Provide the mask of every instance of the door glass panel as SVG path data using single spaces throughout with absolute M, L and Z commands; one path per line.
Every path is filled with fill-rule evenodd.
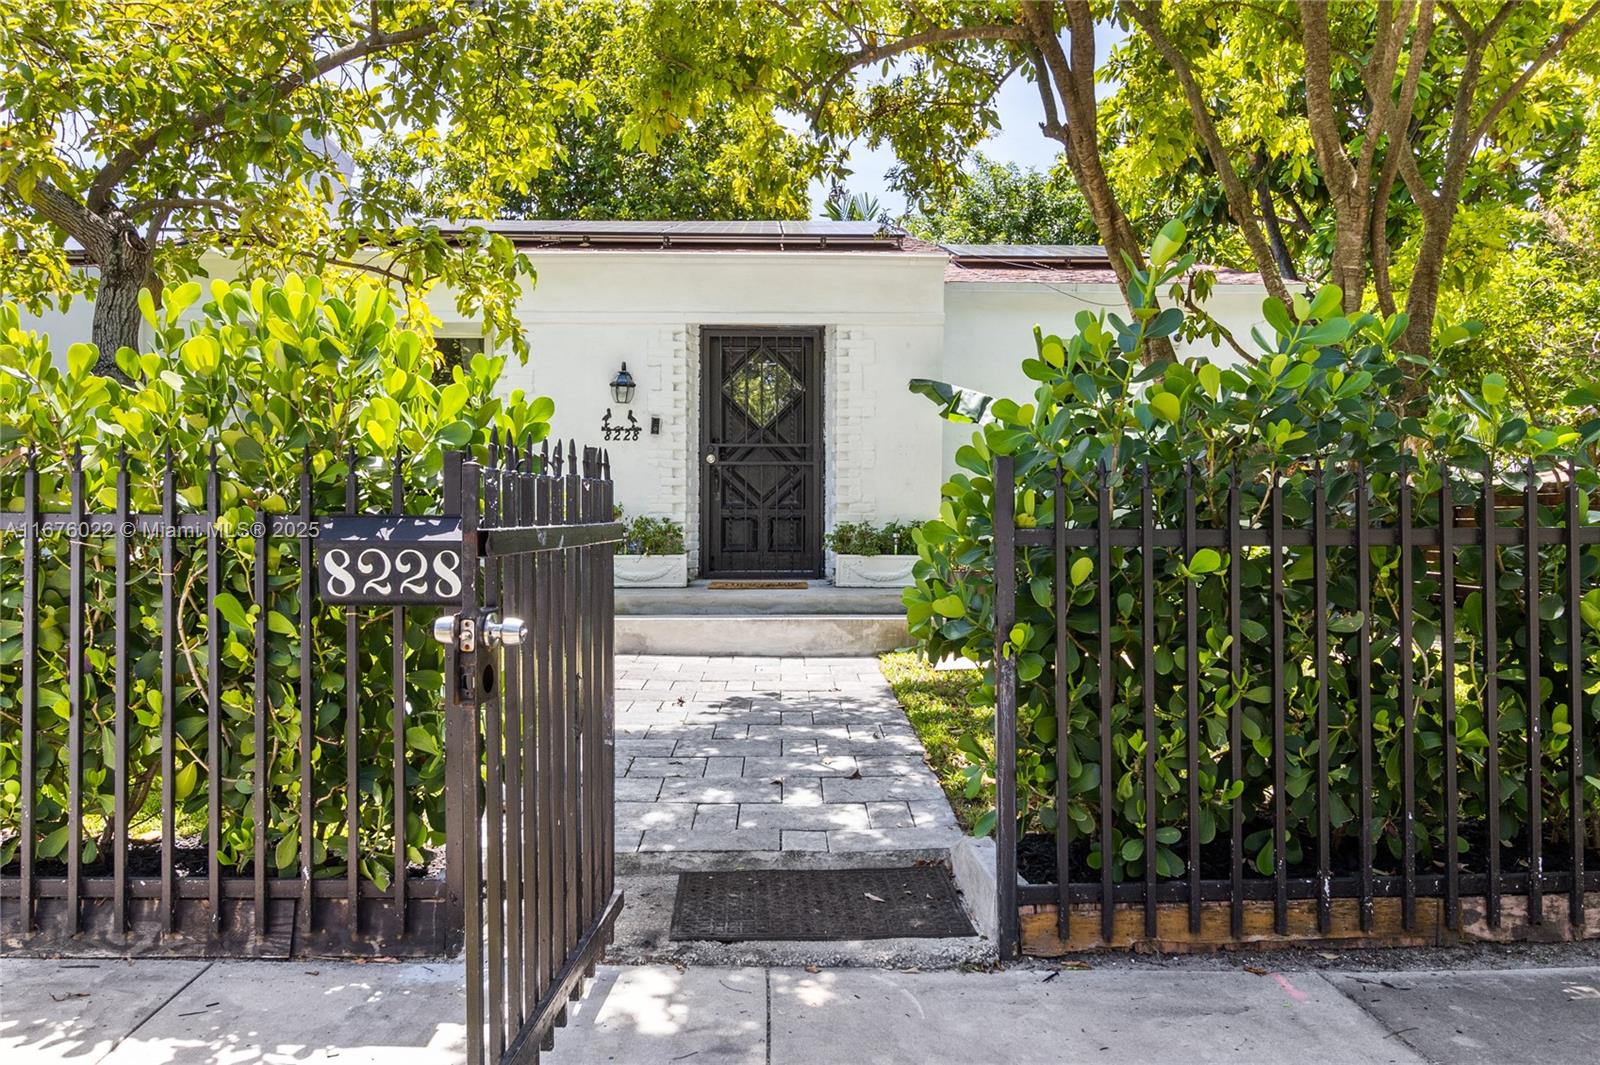
M 751 422 L 762 428 L 769 428 L 777 419 L 803 392 L 803 385 L 768 349 L 762 348 L 742 363 L 725 381 L 724 391 Z

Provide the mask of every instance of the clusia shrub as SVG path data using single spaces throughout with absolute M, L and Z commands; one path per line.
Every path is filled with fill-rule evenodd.
M 1396 526 L 1403 479 L 1409 484 L 1413 526 L 1438 525 L 1441 478 L 1448 468 L 1455 520 L 1470 525 L 1481 515 L 1486 463 L 1493 462 L 1501 526 L 1519 521 L 1531 477 L 1544 524 L 1561 524 L 1567 478 L 1576 476 L 1582 522 L 1595 524 L 1593 447 L 1600 435 L 1600 384 L 1577 389 L 1569 400 L 1592 419 L 1577 427 L 1537 426 L 1508 406 L 1504 381 L 1493 375 L 1467 386 L 1444 377 L 1431 359 L 1397 352 L 1404 316 L 1345 315 L 1335 286 L 1287 304 L 1268 298 L 1252 357 L 1140 362 L 1147 339 L 1179 333 L 1186 315 L 1161 299 L 1194 266 L 1175 224 L 1154 242 L 1128 318 L 1080 311 L 1068 336 L 1037 334 L 1023 370 L 1039 386 L 1028 400 L 997 399 L 936 381 L 913 382 L 949 419 L 977 425 L 942 493 L 939 516 L 914 532 L 920 558 L 904 598 L 912 631 L 932 658 L 961 654 L 984 666 L 983 701 L 994 702 L 994 458 L 1014 456 L 1016 525 L 1049 527 L 1061 506 L 1069 529 L 1095 526 L 1102 481 L 1109 492 L 1113 527 L 1140 528 L 1147 484 L 1156 529 L 1227 528 L 1230 484 L 1237 477 L 1241 526 L 1268 528 L 1276 481 L 1285 529 L 1310 529 L 1320 483 L 1327 527 L 1354 527 L 1363 479 L 1371 526 Z M 1194 822 L 1203 854 L 1225 859 L 1234 802 L 1244 811 L 1244 859 L 1266 875 L 1274 870 L 1271 551 L 1247 546 L 1234 573 L 1226 549 L 1153 549 L 1154 807 L 1146 805 L 1143 562 L 1135 539 L 1111 550 L 1109 661 L 1102 662 L 1098 563 L 1093 549 L 1072 549 L 1060 574 L 1050 547 L 1018 547 L 1016 623 L 1004 636 L 1017 659 L 1019 682 L 1018 783 L 1022 830 L 1052 832 L 1068 818 L 1081 864 L 1100 870 L 1101 775 L 1111 775 L 1114 877 L 1186 874 L 1189 826 L 1186 687 L 1195 673 L 1199 802 Z M 1403 654 L 1414 682 L 1417 867 L 1441 869 L 1445 802 L 1444 687 L 1454 686 L 1462 853 L 1484 853 L 1490 743 L 1499 756 L 1500 843 L 1521 854 L 1531 814 L 1542 819 L 1549 869 L 1573 840 L 1573 719 L 1584 719 L 1580 790 L 1595 851 L 1600 849 L 1600 587 L 1600 548 L 1583 549 L 1581 601 L 1568 602 L 1565 541 L 1549 540 L 1535 553 L 1541 749 L 1529 751 L 1527 550 L 1520 540 L 1496 549 L 1496 580 L 1485 590 L 1481 547 L 1456 549 L 1454 631 L 1442 631 L 1439 550 L 1414 549 L 1410 648 L 1402 648 L 1400 549 L 1372 547 L 1365 616 L 1353 545 L 1326 548 L 1328 809 L 1335 855 L 1355 853 L 1361 793 L 1362 635 L 1370 642 L 1371 794 L 1375 859 L 1392 871 L 1403 851 Z M 1315 629 L 1318 584 L 1314 553 L 1306 537 L 1281 551 L 1286 863 L 1301 870 L 1316 842 L 1319 751 Z M 992 795 L 993 750 L 969 736 L 969 793 Z M 1056 744 L 1067 743 L 1067 807 L 1056 807 Z M 1192 661 L 1186 651 L 1186 592 L 1194 590 L 1198 645 Z M 1499 624 L 1494 662 L 1485 662 L 1485 595 Z M 1584 696 L 1572 705 L 1570 662 L 1584 660 Z M 1110 713 L 1111 760 L 1103 765 L 1099 742 L 1102 714 Z M 1585 621 L 1582 648 L 1569 644 L 1569 610 Z M 1484 675 L 1494 670 L 1499 702 L 1486 716 Z M 1238 715 L 1240 771 L 1233 773 L 1229 723 Z M 1230 594 L 1240 597 L 1239 647 L 1232 647 Z M 1061 678 L 1054 663 L 1057 626 L 1068 630 Z M 1069 587 L 1067 615 L 1055 616 L 1054 581 Z M 1065 693 L 1066 735 L 1060 731 L 1054 696 L 1058 678 Z M 1107 708 L 1099 695 L 1102 667 L 1116 679 Z M 1439 345 L 1462 342 L 1472 328 L 1444 328 Z M 1444 642 L 1454 646 L 1454 674 L 1443 675 Z M 1145 829 L 1153 824 L 1157 849 L 1146 855 Z M 1538 761 L 1543 777 L 1532 790 L 1529 762 Z
M 156 535 L 133 535 L 129 545 L 128 803 L 133 836 L 158 833 L 162 718 L 172 715 L 178 834 L 200 836 L 213 790 L 221 799 L 220 862 L 237 870 L 250 864 L 258 832 L 266 832 L 268 862 L 283 875 L 297 873 L 300 851 L 301 642 L 311 641 L 313 861 L 317 877 L 344 872 L 347 799 L 357 807 L 362 874 L 385 887 L 393 874 L 392 621 L 386 609 L 357 612 L 357 794 L 346 793 L 346 612 L 319 606 L 308 633 L 300 629 L 299 541 L 268 536 L 264 602 L 255 601 L 258 516 L 299 514 L 302 475 L 309 475 L 313 514 L 342 512 L 352 479 L 359 509 L 388 513 L 397 462 L 409 513 L 438 513 L 444 450 L 484 448 L 492 431 L 524 444 L 546 437 L 551 402 L 495 392 L 505 358 L 479 355 L 441 387 L 432 382 L 438 357 L 426 335 L 400 324 L 389 292 L 380 286 L 289 276 L 280 284 L 185 283 L 142 305 L 152 338 L 149 351 L 116 354 L 124 380 L 92 374 L 97 352 L 83 343 L 68 348 L 63 373 L 45 338 L 21 328 L 15 306 L 0 306 L 0 510 L 21 511 L 29 455 L 37 465 L 40 510 L 68 512 L 73 469 L 81 461 L 86 511 L 101 517 L 84 541 L 83 766 L 84 862 L 101 860 L 115 826 L 115 528 L 118 474 L 126 466 L 131 512 L 160 514 L 164 475 L 172 471 L 178 513 L 205 513 L 213 454 L 219 490 L 219 629 L 206 631 L 212 589 L 204 537 L 174 543 L 175 670 L 170 706 L 162 699 L 162 542 Z M 67 535 L 48 531 L 39 538 L 35 855 L 58 860 L 67 846 L 70 580 Z M 432 611 L 406 612 L 406 853 L 408 864 L 424 864 L 443 839 L 442 654 L 426 632 Z M 19 847 L 22 674 L 22 535 L 7 531 L 0 539 L 0 862 L 12 863 Z M 256 749 L 254 625 L 266 610 L 267 750 Z M 217 640 L 221 779 L 208 777 L 210 641 Z M 257 759 L 268 758 L 267 824 L 257 825 L 251 812 Z

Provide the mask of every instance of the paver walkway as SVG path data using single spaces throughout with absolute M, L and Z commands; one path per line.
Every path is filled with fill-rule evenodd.
M 923 758 L 923 749 L 873 658 L 790 658 L 622 656 L 616 658 L 616 850 L 642 865 L 687 852 L 736 852 L 742 860 L 778 859 L 805 852 L 815 857 L 890 852 L 903 857 L 944 852 L 960 834 L 953 812 Z

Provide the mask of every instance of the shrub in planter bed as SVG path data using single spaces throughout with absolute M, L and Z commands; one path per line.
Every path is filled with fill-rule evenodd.
M 160 308 L 144 293 L 141 310 L 155 337 L 149 351 L 116 353 L 125 381 L 94 375 L 95 348 L 75 343 L 60 372 L 43 337 L 21 330 L 15 306 L 0 305 L 0 508 L 20 511 L 28 450 L 38 454 L 40 508 L 67 511 L 72 454 L 81 450 L 88 510 L 114 513 L 119 456 L 126 452 L 132 512 L 160 513 L 163 474 L 174 473 L 180 513 L 204 513 L 209 454 L 215 450 L 222 523 L 248 531 L 258 509 L 270 515 L 295 514 L 308 458 L 314 514 L 341 512 L 352 461 L 362 510 L 388 513 L 395 461 L 403 468 L 408 512 L 437 513 L 444 449 L 484 451 L 491 429 L 522 443 L 544 439 L 553 407 L 549 400 L 494 394 L 504 357 L 478 357 L 436 387 L 437 355 L 427 337 L 400 322 L 389 293 L 380 287 L 289 276 L 280 284 L 187 283 L 165 290 Z M 309 633 L 300 630 L 298 541 L 284 537 L 267 542 L 266 603 L 253 600 L 256 540 L 246 533 L 220 538 L 219 631 L 207 632 L 209 584 L 204 538 L 177 543 L 174 705 L 161 705 L 160 538 L 138 534 L 130 540 L 129 806 L 134 837 L 159 826 L 155 813 L 143 809 L 160 785 L 161 715 L 173 714 L 178 833 L 197 832 L 208 805 L 208 640 L 221 641 L 221 862 L 236 870 L 251 862 L 258 831 L 267 833 L 267 859 L 278 876 L 299 872 L 300 646 L 312 641 L 314 876 L 343 875 L 345 849 L 345 610 L 318 607 Z M 67 678 L 64 653 L 70 614 L 65 535 L 41 534 L 36 856 L 59 860 L 68 843 Z M 94 864 L 113 830 L 114 538 L 94 534 L 86 542 L 83 760 L 84 862 Z M 383 888 L 393 875 L 391 621 L 387 610 L 361 610 L 358 652 L 360 872 Z M 432 611 L 407 612 L 406 851 L 414 866 L 443 841 L 442 651 L 429 635 Z M 19 720 L 21 692 L 21 536 L 0 536 L 0 719 Z M 255 750 L 254 626 L 266 609 L 268 750 Z M 0 866 L 15 860 L 19 839 L 20 790 L 0 787 Z M 268 824 L 257 826 L 250 811 L 256 759 L 269 758 Z M 19 780 L 19 732 L 0 730 L 0 780 Z M 204 299 L 199 317 L 183 322 L 182 313 Z
M 915 548 L 910 535 L 914 524 L 893 521 L 880 526 L 868 521 L 839 523 L 824 536 L 827 548 L 837 554 L 867 556 L 914 554 Z
M 1181 529 L 1190 504 L 1199 527 L 1226 528 L 1230 477 L 1237 472 L 1243 526 L 1266 527 L 1277 483 L 1285 528 L 1309 528 L 1321 484 L 1328 527 L 1354 526 L 1360 475 L 1364 476 L 1372 526 L 1396 526 L 1402 479 L 1410 481 L 1414 525 L 1438 524 L 1439 482 L 1448 462 L 1454 503 L 1479 513 L 1486 454 L 1493 453 L 1499 490 L 1522 504 L 1528 470 L 1548 480 L 1575 466 L 1585 524 L 1596 524 L 1594 448 L 1600 433 L 1600 385 L 1581 386 L 1568 398 L 1583 424 L 1540 427 L 1510 407 L 1505 382 L 1494 375 L 1467 384 L 1446 378 L 1430 355 L 1396 351 L 1405 317 L 1344 313 L 1338 288 L 1263 306 L 1269 329 L 1249 359 L 1226 369 L 1203 359 L 1140 362 L 1149 338 L 1194 333 L 1199 324 L 1161 298 L 1190 274 L 1194 257 L 1181 255 L 1181 226 L 1160 235 L 1136 281 L 1130 317 L 1080 312 L 1067 336 L 1037 334 L 1023 370 L 1038 386 L 1027 400 L 996 399 L 939 382 L 912 382 L 951 419 L 977 425 L 942 493 L 939 517 L 917 528 L 916 586 L 903 593 L 912 631 L 932 660 L 957 653 L 984 664 L 986 682 L 974 699 L 994 703 L 993 469 L 998 454 L 1016 459 L 1016 525 L 1048 527 L 1061 506 L 1071 527 L 1094 527 L 1102 478 L 1108 486 L 1114 526 L 1138 528 L 1146 483 L 1157 528 Z M 1237 573 L 1223 550 L 1154 549 L 1154 806 L 1146 808 L 1143 568 L 1137 546 L 1110 551 L 1111 760 L 1102 763 L 1097 557 L 1088 549 L 1070 549 L 1061 574 L 1049 548 L 1018 548 L 1016 623 L 1004 637 L 1017 657 L 1019 681 L 1018 787 L 1022 831 L 1054 832 L 1066 818 L 1088 868 L 1112 862 L 1114 879 L 1185 874 L 1189 817 L 1185 691 L 1190 670 L 1197 680 L 1199 840 L 1224 860 L 1204 875 L 1224 877 L 1232 804 L 1242 803 L 1247 862 L 1265 876 L 1273 871 L 1273 762 L 1283 761 L 1288 865 L 1316 860 L 1319 756 L 1315 633 L 1317 580 L 1311 546 L 1281 552 L 1285 729 L 1281 751 L 1273 747 L 1271 564 L 1267 547 L 1246 547 Z M 1600 678 L 1600 548 L 1583 549 L 1581 602 L 1567 602 L 1565 548 L 1553 543 L 1537 553 L 1540 694 L 1530 709 L 1527 687 L 1527 550 L 1507 544 L 1497 549 L 1498 707 L 1484 707 L 1483 549 L 1457 549 L 1454 631 L 1442 632 L 1437 551 L 1414 551 L 1412 647 L 1401 650 L 1399 548 L 1371 548 L 1370 616 L 1362 617 L 1354 547 L 1328 548 L 1326 574 L 1328 807 L 1336 865 L 1359 853 L 1361 629 L 1371 638 L 1372 819 L 1379 871 L 1397 871 L 1402 850 L 1403 664 L 1413 677 L 1418 868 L 1435 872 L 1447 861 L 1443 687 L 1454 686 L 1462 859 L 1482 870 L 1488 751 L 1497 744 L 1506 869 L 1514 868 L 1536 803 L 1548 862 L 1571 854 L 1573 719 L 1584 720 L 1580 790 L 1593 850 L 1600 849 L 1600 686 L 1591 679 L 1574 707 L 1569 663 L 1581 658 L 1586 678 Z M 1057 625 L 1065 625 L 1066 736 L 1057 732 L 1054 647 Z M 1230 590 L 1241 596 L 1239 673 L 1231 672 Z M 1185 590 L 1196 595 L 1197 655 L 1185 660 Z M 1057 743 L 1067 742 L 1068 808 L 1055 806 Z M 1567 611 L 1581 610 L 1587 639 L 1580 649 L 1569 646 Z M 993 757 L 968 785 L 992 801 Z M 1238 710 L 1241 772 L 1233 774 L 1228 727 Z M 1069 585 L 1068 614 L 1055 617 L 1052 581 Z M 1463 341 L 1473 329 L 1454 325 L 1438 333 L 1439 347 Z M 1540 750 L 1529 751 L 1529 709 L 1541 715 Z M 1112 853 L 1100 853 L 1101 813 L 1114 825 Z M 1560 521 L 1559 499 L 1540 497 L 1544 522 Z M 1541 785 L 1531 797 L 1530 754 L 1542 764 Z M 1443 643 L 1454 644 L 1454 675 L 1443 674 Z M 1101 811 L 1102 777 L 1109 776 L 1113 808 Z M 1145 854 L 1145 831 L 1153 822 L 1158 849 Z
M 912 567 L 916 558 L 910 533 L 913 526 L 907 523 L 891 522 L 881 526 L 863 521 L 841 523 L 826 535 L 825 543 L 834 553 L 834 585 L 841 587 L 902 587 L 910 584 Z
M 688 569 L 683 526 L 672 519 L 641 516 L 625 523 L 624 540 L 618 545 L 614 573 L 616 586 L 621 587 L 682 587 L 688 584 Z M 622 519 L 622 509 L 618 506 L 615 517 Z
M 623 540 L 617 547 L 617 554 L 633 556 L 659 556 L 684 554 L 685 548 L 683 525 L 672 519 L 647 516 L 638 516 L 625 523 Z M 616 517 L 620 520 L 624 514 L 619 506 L 616 510 Z

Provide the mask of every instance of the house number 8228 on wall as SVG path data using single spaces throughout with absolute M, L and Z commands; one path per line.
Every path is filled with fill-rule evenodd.
M 344 605 L 446 605 L 459 602 L 462 589 L 459 519 L 349 516 L 328 518 L 318 536 L 319 593 L 323 602 Z

